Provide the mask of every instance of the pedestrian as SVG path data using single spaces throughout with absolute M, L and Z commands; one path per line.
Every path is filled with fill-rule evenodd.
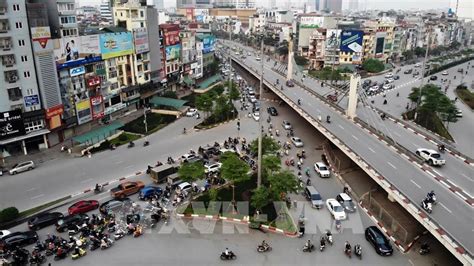
M 409 108 L 409 103 L 407 103 L 406 108 L 407 111 Z
M 454 101 L 456 102 L 458 99 L 458 97 L 455 97 Z

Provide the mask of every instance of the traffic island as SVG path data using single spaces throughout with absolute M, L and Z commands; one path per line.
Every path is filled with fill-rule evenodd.
M 455 92 L 458 98 L 461 99 L 464 104 L 466 104 L 472 111 L 474 108 L 474 93 L 469 90 L 466 85 L 458 85 L 460 86 L 456 87 Z

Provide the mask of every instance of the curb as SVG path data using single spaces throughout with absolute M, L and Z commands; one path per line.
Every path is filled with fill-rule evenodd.
M 212 129 L 219 126 L 226 124 L 227 124 L 234 121 L 239 119 L 238 117 L 227 121 L 216 124 L 215 124 L 212 126 L 208 128 L 203 128 L 199 129 L 195 127 L 193 127 L 194 131 L 196 132 Z

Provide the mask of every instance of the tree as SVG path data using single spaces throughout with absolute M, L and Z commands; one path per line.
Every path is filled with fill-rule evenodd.
M 453 41 L 449 46 L 449 49 L 454 50 L 458 50 L 460 47 L 461 45 L 462 44 L 457 41 Z
M 207 114 L 212 111 L 213 103 L 212 99 L 209 94 L 205 93 L 204 94 L 198 95 L 196 99 L 196 107 Z
M 294 59 L 297 65 L 304 66 L 308 64 L 308 59 L 302 56 L 296 55 L 295 54 Z
M 385 68 L 384 64 L 380 61 L 376 59 L 370 58 L 366 60 L 365 60 L 362 65 L 363 69 L 371 73 L 377 73 L 383 71 Z
M 269 176 L 268 175 L 268 180 L 270 187 L 271 195 L 273 200 L 281 200 L 283 195 L 293 192 L 297 192 L 299 184 L 296 178 L 292 172 L 288 170 L 285 170 Z
M 402 55 L 405 59 L 405 60 L 409 60 L 413 59 L 414 55 L 415 55 L 413 51 L 414 50 L 407 50 L 403 52 Z
M 234 83 L 230 83 L 233 85 L 231 86 L 230 87 L 228 95 L 230 99 L 234 101 L 240 98 L 240 93 L 238 89 L 237 88 Z
M 262 155 L 270 154 L 274 154 L 280 149 L 280 145 L 273 139 L 268 136 L 263 136 L 262 139 Z M 250 149 L 253 154 L 257 154 L 258 152 L 258 139 L 256 139 L 252 141 L 250 145 Z
M 221 176 L 225 179 L 229 181 L 234 185 L 236 184 L 250 179 L 249 173 L 250 169 L 249 165 L 243 161 L 234 153 L 228 153 L 222 161 L 222 165 L 220 170 L 221 172 Z M 233 188 L 233 202 L 235 202 L 235 192 Z
M 262 186 L 253 190 L 253 193 L 251 197 L 251 201 L 250 203 L 255 209 L 260 210 L 264 207 L 269 204 L 271 199 L 270 197 L 271 195 L 269 189 L 265 187 Z
M 416 47 L 414 51 L 414 54 L 418 57 L 426 56 L 425 55 L 426 53 L 426 49 L 422 47 Z
M 200 179 L 204 177 L 205 173 L 204 165 L 200 162 L 194 162 L 192 163 L 184 162 L 178 170 L 178 175 L 180 179 L 186 182 L 190 182 L 190 183 Z
M 214 61 L 213 59 L 213 62 L 209 64 L 209 72 L 212 74 L 217 74 L 219 70 L 219 61 L 215 59 Z
M 262 164 L 262 168 L 263 168 L 265 172 L 264 173 L 268 175 L 272 175 L 272 174 L 281 170 L 281 159 L 278 157 L 274 155 L 267 155 L 263 157 Z

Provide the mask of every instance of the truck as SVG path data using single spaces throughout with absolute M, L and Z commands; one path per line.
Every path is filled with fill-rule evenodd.
M 129 181 L 125 181 L 127 182 L 123 182 L 116 187 L 112 189 L 110 193 L 112 198 L 124 198 L 127 196 L 134 194 L 138 192 L 144 187 L 144 183 L 141 181 L 134 181 L 136 182 Z
M 155 182 L 153 183 L 162 183 L 166 181 L 167 181 L 168 176 L 175 174 L 178 170 L 178 167 L 175 165 L 165 164 L 167 165 L 163 165 L 151 168 L 149 171 L 150 178 Z

